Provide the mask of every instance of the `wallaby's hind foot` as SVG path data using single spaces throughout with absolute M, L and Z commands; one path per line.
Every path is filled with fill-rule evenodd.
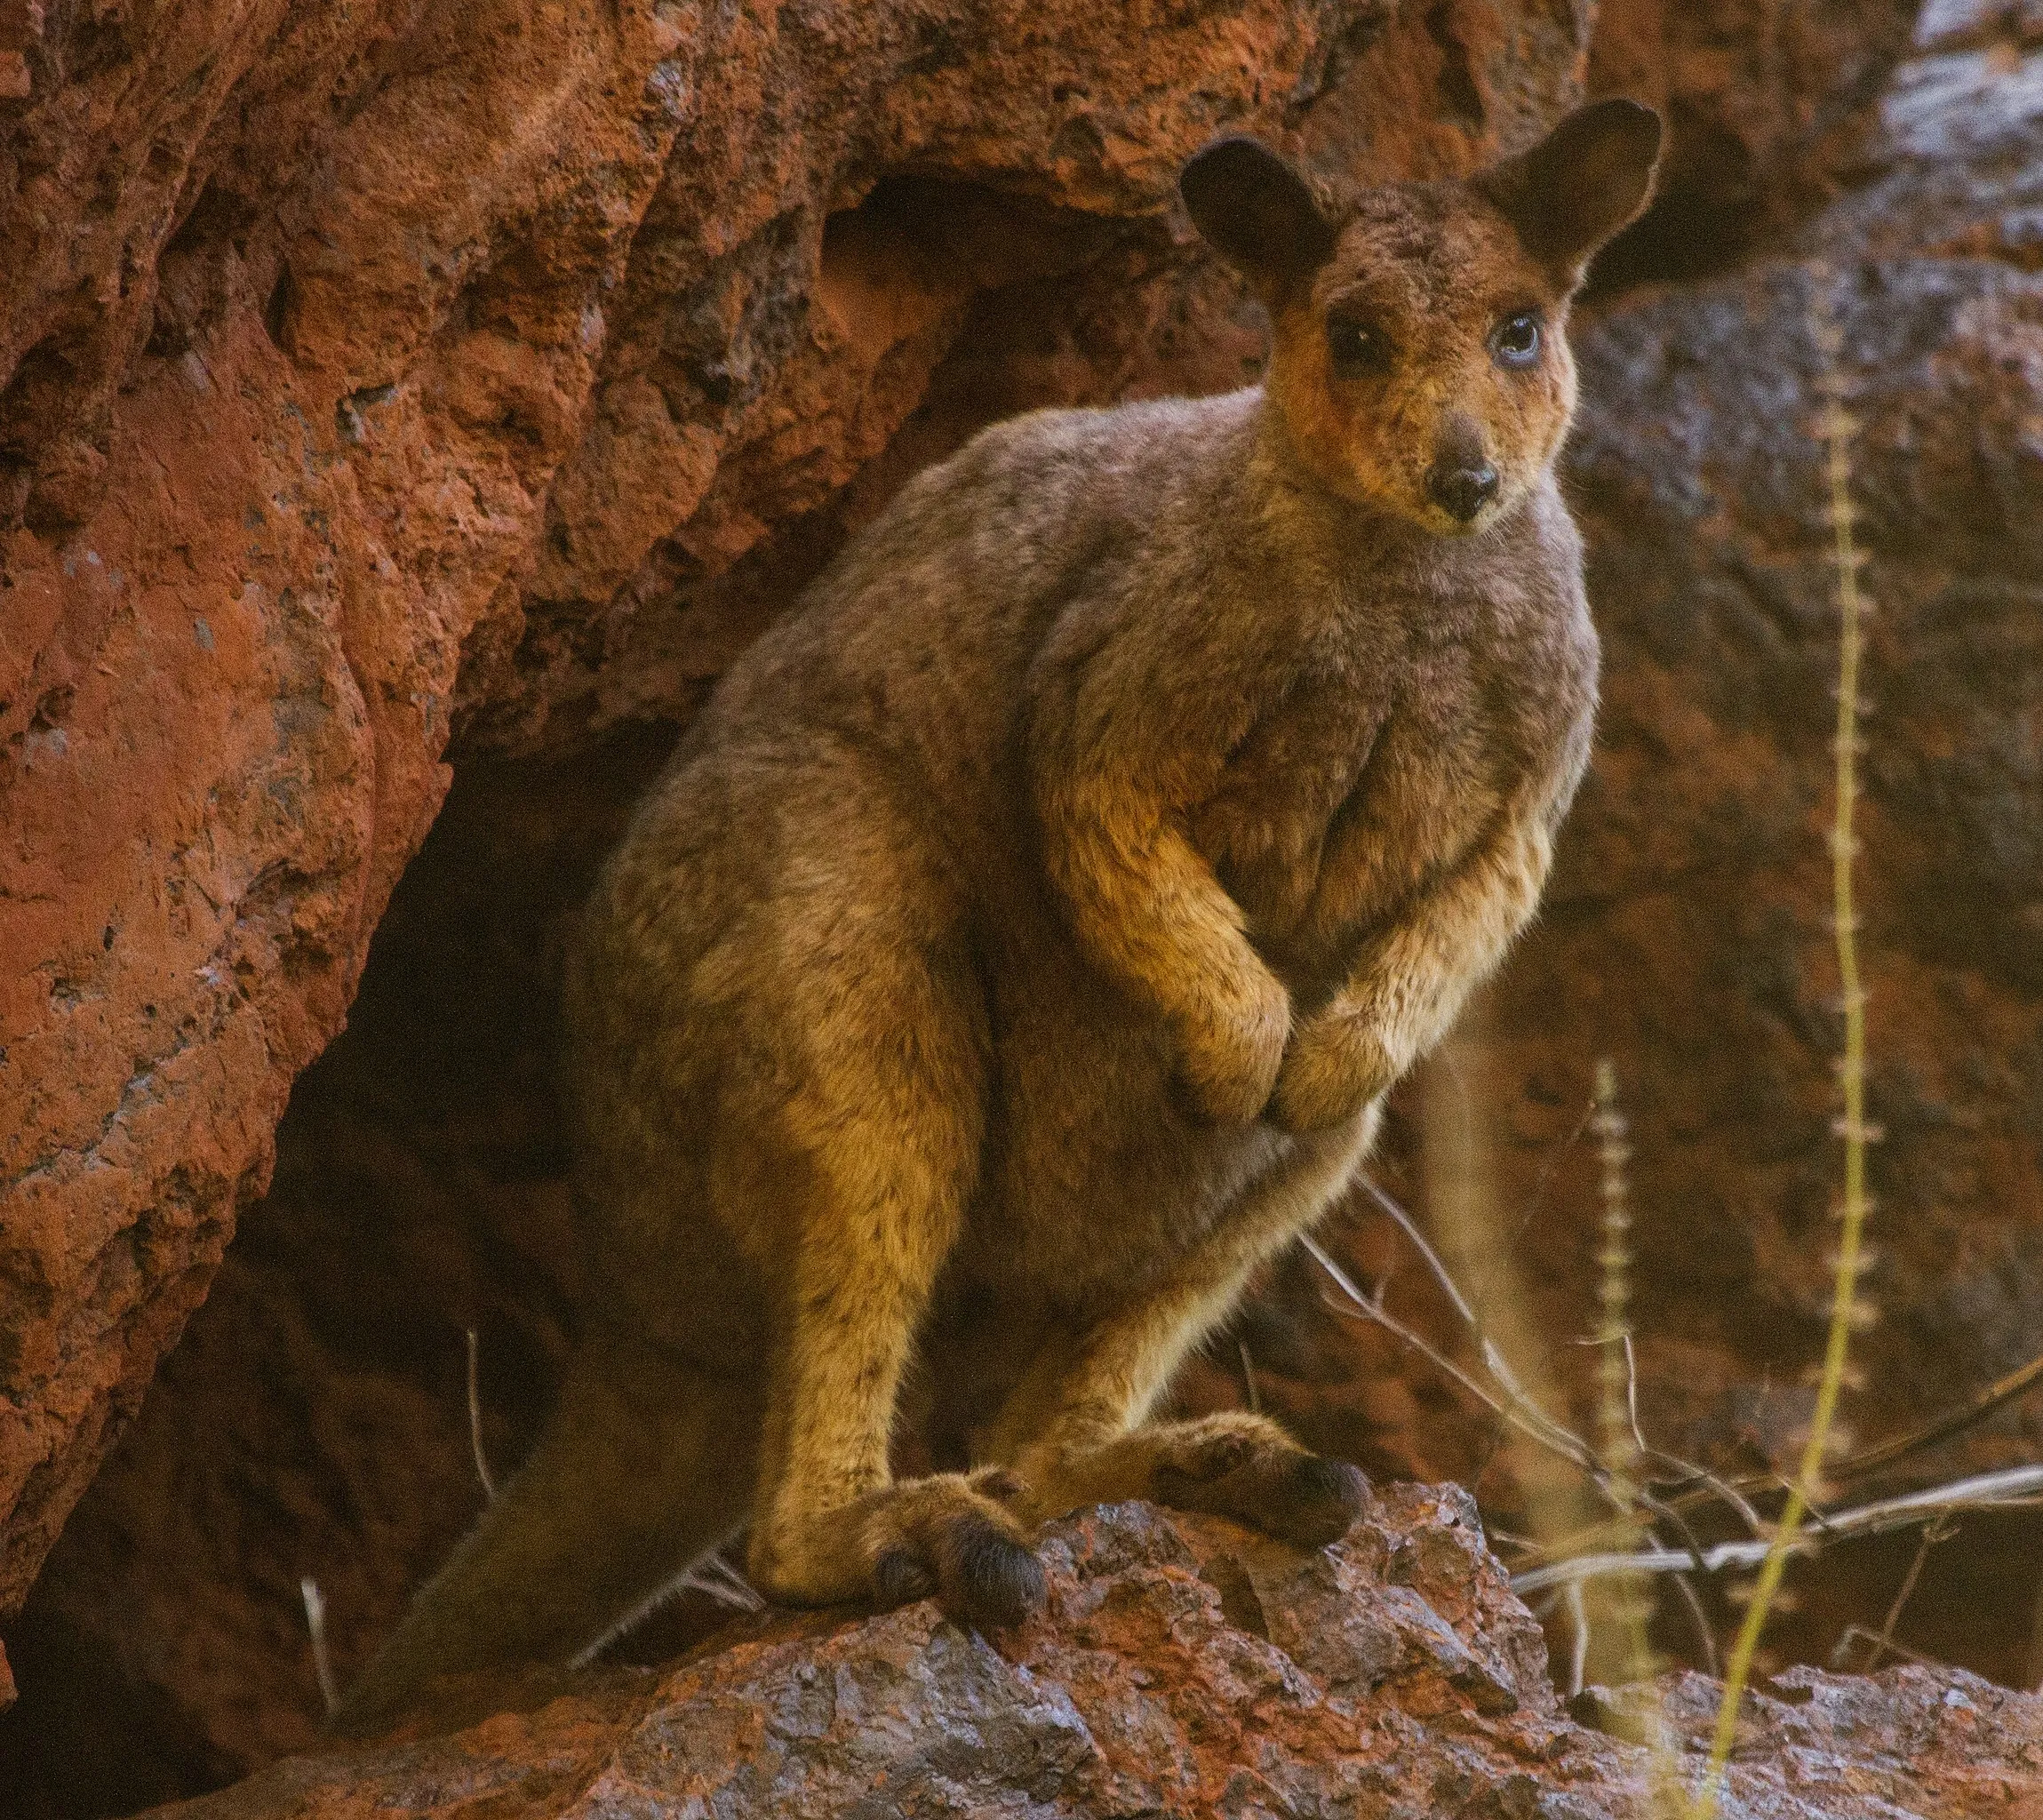
M 1024 1453 L 1023 1471 L 1044 1490 L 1030 1503 L 1034 1513 L 1046 1517 L 1081 1503 L 1144 1497 L 1171 1508 L 1221 1514 L 1305 1547 L 1323 1546 L 1342 1537 L 1369 1505 L 1369 1481 L 1353 1465 L 1308 1452 L 1266 1416 L 1227 1410 L 1192 1420 L 1151 1423 L 1096 1446 L 1049 1458 Z
M 753 1486 L 758 1423 L 756 1393 L 741 1385 L 712 1377 L 652 1347 L 592 1347 L 564 1384 L 559 1403 L 533 1452 L 376 1655 L 330 1722 L 335 1732 L 359 1736 L 390 1728 L 439 1680 L 520 1664 L 571 1664 L 613 1634 L 744 1522 Z
M 1023 1522 L 1000 1500 L 1019 1491 L 1011 1473 L 999 1470 L 970 1475 L 938 1474 L 890 1485 L 808 1520 L 782 1538 L 755 1529 L 750 1561 L 754 1579 L 769 1596 L 800 1605 L 858 1600 L 885 1609 L 932 1595 L 955 1622 L 979 1629 L 1018 1626 L 1042 1608 L 1048 1592 L 1044 1572 Z
M 1353 1464 L 1307 1452 L 1285 1437 L 1274 1447 L 1263 1437 L 1233 1433 L 1196 1444 L 1158 1464 L 1153 1480 L 1155 1498 L 1168 1506 L 1225 1515 L 1305 1547 L 1322 1547 L 1343 1537 L 1367 1507 L 1370 1491 L 1367 1477 Z

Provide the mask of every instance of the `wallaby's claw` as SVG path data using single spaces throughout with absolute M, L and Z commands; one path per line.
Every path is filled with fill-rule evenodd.
M 873 1565 L 874 1602 L 877 1609 L 889 1610 L 936 1595 L 938 1585 L 931 1574 L 908 1548 L 897 1545 L 882 1550 Z
M 1042 1608 L 1048 1592 L 1044 1571 L 1020 1521 L 997 1499 L 1022 1496 L 1025 1489 L 1019 1478 L 1005 1468 L 989 1466 L 965 1477 L 950 1475 L 900 1484 L 874 1497 L 865 1534 L 871 1558 L 871 1595 L 876 1606 L 886 1609 L 933 1595 L 952 1619 L 975 1628 L 1005 1628 L 1020 1624 Z
M 1284 1475 L 1277 1495 L 1265 1506 L 1258 1521 L 1272 1533 L 1307 1546 L 1326 1546 L 1344 1537 L 1368 1506 L 1370 1485 L 1362 1472 L 1350 1462 L 1310 1454 L 1295 1461 Z
M 1043 1566 L 1033 1548 L 976 1513 L 965 1513 L 941 1524 L 938 1537 L 939 1600 L 947 1616 L 974 1628 L 1010 1628 L 1020 1625 L 1043 1608 L 1048 1593 Z

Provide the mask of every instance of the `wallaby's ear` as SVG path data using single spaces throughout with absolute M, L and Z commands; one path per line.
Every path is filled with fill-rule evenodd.
M 1568 284 L 1576 283 L 1591 252 L 1642 212 L 1650 197 L 1662 140 L 1661 120 L 1652 108 L 1627 100 L 1610 100 L 1582 108 L 1568 116 L 1535 147 L 1473 180 L 1512 224 L 1528 251 Z
M 1337 230 L 1325 220 L 1307 183 L 1286 160 L 1253 138 L 1232 135 L 1208 145 L 1190 158 L 1180 177 L 1180 189 L 1192 220 L 1203 237 L 1233 267 L 1257 283 L 1277 286 L 1313 273 L 1332 254 Z

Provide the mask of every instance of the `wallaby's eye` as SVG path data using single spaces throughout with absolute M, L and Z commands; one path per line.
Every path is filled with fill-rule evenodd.
M 1522 370 L 1535 365 L 1538 360 L 1542 343 L 1542 326 L 1536 312 L 1520 311 L 1504 319 L 1491 334 L 1490 346 L 1496 362 L 1507 369 Z
M 1338 312 L 1329 316 L 1326 331 L 1332 366 L 1337 377 L 1346 379 L 1385 372 L 1391 364 L 1391 348 L 1387 339 L 1367 317 Z

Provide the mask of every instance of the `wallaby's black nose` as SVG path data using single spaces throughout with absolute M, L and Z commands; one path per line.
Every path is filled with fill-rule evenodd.
M 1437 461 L 1427 474 L 1427 489 L 1432 499 L 1459 522 L 1471 522 L 1497 492 L 1500 476 L 1487 459 L 1470 465 L 1461 461 Z

